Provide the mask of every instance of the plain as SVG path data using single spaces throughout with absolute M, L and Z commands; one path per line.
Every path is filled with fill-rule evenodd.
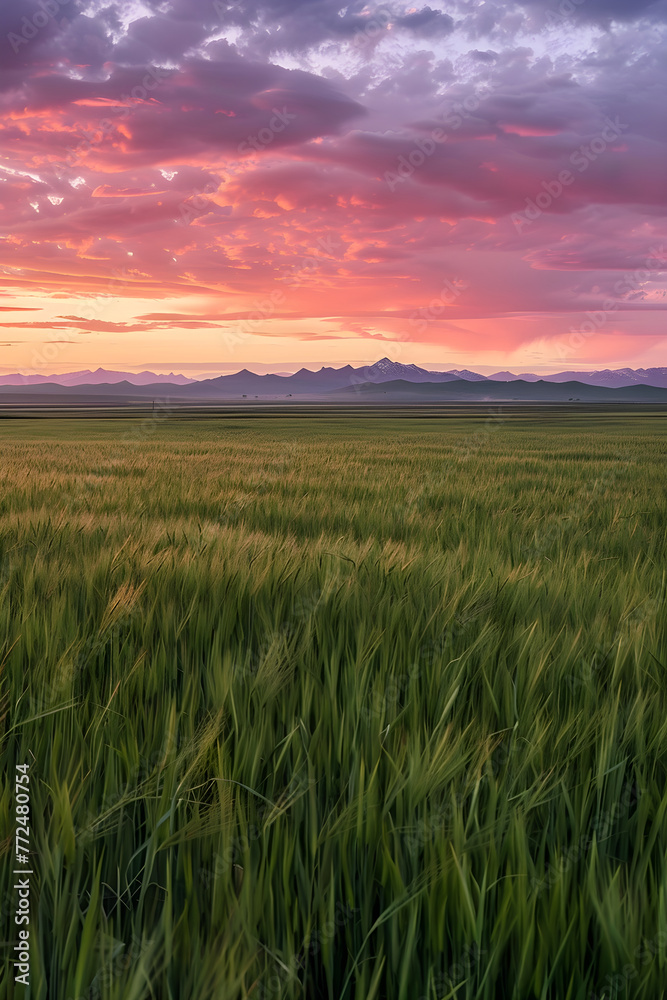
M 572 412 L 376 417 L 4 421 L 0 426 L 0 647 L 2 710 L 3 949 L 8 960 L 15 942 L 12 892 L 14 767 L 30 763 L 34 887 L 30 946 L 32 998 L 376 1000 L 651 998 L 667 996 L 667 711 L 665 418 L 659 414 Z M 3 965 L 1 995 L 15 996 L 11 965 Z

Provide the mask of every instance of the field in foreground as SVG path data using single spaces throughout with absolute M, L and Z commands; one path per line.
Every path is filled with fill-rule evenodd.
M 32 999 L 175 1000 L 372 1000 L 658 998 L 667 996 L 667 825 L 666 420 L 658 416 L 493 416 L 465 419 L 282 419 L 8 422 L 0 426 L 0 610 L 2 947 L 8 962 L 15 942 L 13 878 L 14 765 L 31 764 L 33 879 L 31 945 Z M 24 996 L 4 962 L 0 996 Z

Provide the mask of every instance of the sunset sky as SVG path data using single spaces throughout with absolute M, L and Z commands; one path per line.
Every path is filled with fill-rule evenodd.
M 0 10 L 0 370 L 52 372 L 94 367 L 178 369 L 261 362 L 280 371 L 282 362 L 365 363 L 381 358 L 454 367 L 548 371 L 578 368 L 667 366 L 667 44 L 667 0 L 465 0 L 424 5 L 339 3 L 329 0 L 173 0 L 12 3 Z

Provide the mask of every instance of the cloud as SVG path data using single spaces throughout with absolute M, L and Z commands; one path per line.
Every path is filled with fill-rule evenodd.
M 6 287 L 19 293 L 95 298 L 94 319 L 71 314 L 50 324 L 5 323 L 14 328 L 63 328 L 104 335 L 205 331 L 259 314 L 261 337 L 306 336 L 289 324 L 335 315 L 347 317 L 336 336 L 443 344 L 467 341 L 485 351 L 493 340 L 508 350 L 541 335 L 557 337 L 564 322 L 612 295 L 617 301 L 617 335 L 659 336 L 665 274 L 621 295 L 614 284 L 655 246 L 667 241 L 667 114 L 662 97 L 667 81 L 662 24 L 665 2 L 622 4 L 609 0 L 526 0 L 520 9 L 506 1 L 472 7 L 463 1 L 441 6 L 262 0 L 230 5 L 200 0 L 147 3 L 134 12 L 112 2 L 104 8 L 72 1 L 40 29 L 33 22 L 40 5 L 21 2 L 0 14 L 1 27 L 31 35 L 8 50 L 0 72 L 0 125 L 4 157 L 0 163 L 0 272 Z M 440 299 L 447 280 L 463 283 L 467 289 L 421 324 L 413 317 Z M 145 312 L 145 300 L 180 302 L 179 309 Z M 140 315 L 124 322 L 119 304 L 136 301 Z M 609 120 L 623 124 L 617 134 L 602 141 Z
M 667 4 L 662 0 L 634 0 L 630 3 L 626 0 L 520 0 L 523 6 L 542 13 L 547 19 L 551 14 L 550 23 L 556 24 L 568 18 L 607 25 L 612 22 L 635 22 L 643 18 L 655 22 L 667 20 Z
M 413 32 L 420 37 L 430 37 L 450 34 L 454 29 L 454 20 L 450 15 L 439 10 L 434 10 L 425 5 L 421 10 L 401 16 L 397 16 L 394 23 L 399 27 L 405 28 Z

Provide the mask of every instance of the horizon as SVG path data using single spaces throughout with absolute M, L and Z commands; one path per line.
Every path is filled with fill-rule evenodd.
M 371 366 L 383 360 L 405 365 L 414 364 L 409 361 L 398 362 L 387 355 L 374 361 L 329 363 L 325 362 L 285 362 L 272 364 L 253 362 L 199 365 L 192 363 L 148 363 L 125 366 L 109 364 L 100 364 L 95 367 L 86 364 L 82 368 L 71 369 L 61 366 L 59 371 L 34 370 L 18 370 L 0 366 L 0 378 L 11 375 L 55 377 L 88 372 L 93 375 L 99 371 L 133 374 L 151 373 L 160 376 L 171 374 L 199 380 L 246 371 L 259 375 L 270 374 L 291 375 L 302 369 L 318 371 L 324 368 L 340 369 L 348 365 L 354 368 Z M 427 371 L 440 372 L 467 371 L 486 376 L 505 372 L 515 375 L 535 375 L 547 377 L 565 372 L 588 374 L 605 371 L 621 371 L 631 367 L 609 368 L 557 368 L 547 371 L 528 369 L 520 371 L 509 367 L 473 366 L 463 363 L 449 367 L 432 363 L 421 363 L 418 367 Z M 646 366 L 637 366 L 634 370 L 638 370 Z
M 0 12 L 5 48 L 1 72 L 3 153 L 0 159 L 2 366 L 18 370 L 136 368 L 141 357 L 184 357 L 193 366 L 279 365 L 305 351 L 330 358 L 329 365 L 362 364 L 372 343 L 404 363 L 532 373 L 663 366 L 667 357 L 667 244 L 664 107 L 666 27 L 659 4 L 594 0 L 550 6 L 552 0 L 522 0 L 519 18 L 514 4 L 425 6 L 334 5 L 319 0 L 317 17 L 260 0 L 244 7 L 199 0 L 129 4 L 117 18 L 87 2 L 50 18 L 22 0 Z

